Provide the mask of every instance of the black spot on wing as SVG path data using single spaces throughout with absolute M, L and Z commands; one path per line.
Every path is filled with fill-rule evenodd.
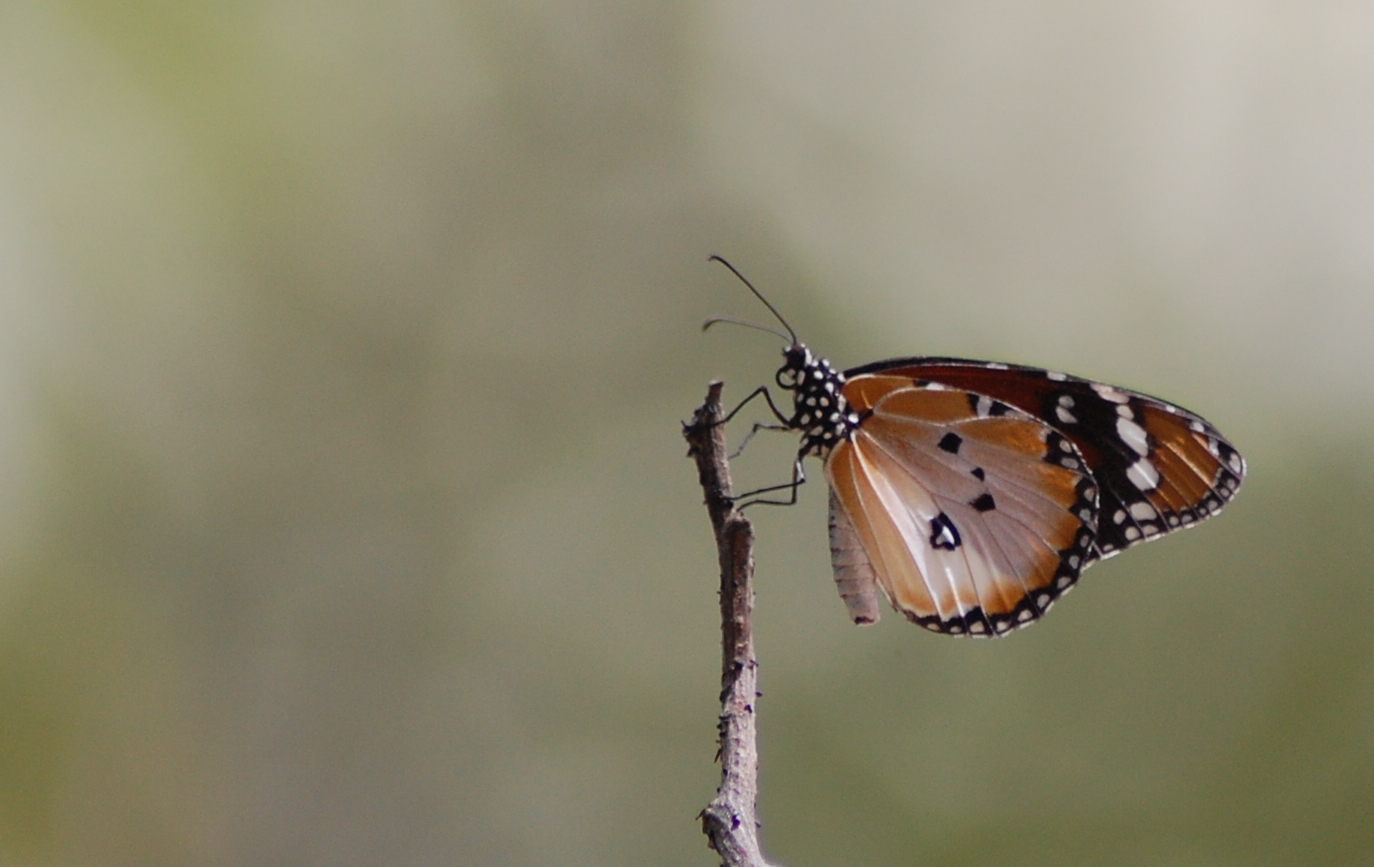
M 980 512 L 985 512 L 990 511 L 996 508 L 993 496 L 989 492 L 984 492 L 970 503 L 973 508 Z
M 958 530 L 946 513 L 942 511 L 930 521 L 931 529 L 930 543 L 934 548 L 953 551 L 963 543 Z
M 991 417 L 998 417 L 1008 415 L 1013 409 L 1008 403 L 971 391 L 967 395 L 970 410 L 979 418 Z
M 952 454 L 957 454 L 962 443 L 963 439 L 957 434 L 953 432 L 949 432 L 942 438 L 938 444 L 939 448 Z

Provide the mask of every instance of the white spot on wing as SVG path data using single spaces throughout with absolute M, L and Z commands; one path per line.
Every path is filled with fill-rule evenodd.
M 1152 520 L 1158 517 L 1158 514 L 1153 506 L 1149 503 L 1145 501 L 1139 501 L 1132 503 L 1129 508 L 1131 516 L 1137 520 Z
M 1092 383 L 1091 386 L 1096 393 L 1105 400 L 1115 403 L 1122 404 L 1129 402 L 1129 396 L 1114 387 L 1100 383 Z
M 1159 474 L 1157 470 L 1149 460 L 1142 457 L 1129 467 L 1126 474 L 1129 480 L 1141 491 L 1150 491 L 1155 489 L 1159 482 Z
M 1149 446 L 1146 432 L 1142 427 L 1130 419 L 1122 417 L 1117 420 L 1116 428 L 1118 436 L 1122 441 L 1139 455 L 1144 456 L 1149 453 Z

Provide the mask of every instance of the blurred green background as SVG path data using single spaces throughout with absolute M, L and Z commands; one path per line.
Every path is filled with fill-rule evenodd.
M 1206 414 L 1249 457 L 1252 475 L 1220 519 L 1096 567 L 1044 623 L 997 642 L 950 641 L 888 618 L 872 630 L 851 627 L 829 577 L 823 489 L 810 485 L 797 509 L 757 509 L 763 843 L 779 862 L 801 865 L 1337 865 L 1374 863 L 1374 458 L 1374 8 L 1366 4 L 773 2 L 74 2 L 6 0 L 0 10 L 0 865 L 711 865 L 695 816 L 714 792 L 719 649 L 714 548 L 678 427 L 718 376 L 736 398 L 774 374 L 780 342 L 747 330 L 698 331 L 706 315 L 767 316 L 708 253 L 726 254 L 780 305 L 805 339 L 843 367 L 901 354 L 950 354 L 1052 366 L 1161 395 Z M 735 465 L 741 485 L 785 476 L 794 438 L 763 437 Z

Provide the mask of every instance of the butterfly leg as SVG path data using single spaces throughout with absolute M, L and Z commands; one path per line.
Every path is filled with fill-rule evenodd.
M 748 404 L 760 395 L 763 395 L 771 410 L 780 423 L 790 426 L 790 419 L 776 407 L 772 399 L 771 394 L 767 386 L 759 386 L 741 401 L 738 405 L 722 418 L 721 424 L 727 423 Z
M 755 422 L 750 431 L 743 439 L 737 449 L 728 455 L 728 459 L 733 460 L 743 452 L 748 443 L 759 430 L 769 430 L 788 431 L 794 429 L 788 417 L 777 408 L 772 399 L 771 394 L 767 386 L 760 386 L 753 391 L 721 420 L 721 424 L 729 422 L 741 409 L 760 395 L 764 397 L 770 409 L 781 424 L 765 422 Z
M 803 465 L 803 455 L 799 454 L 793 466 L 793 476 L 791 482 L 761 488 L 733 497 L 738 509 L 742 510 L 751 506 L 761 504 L 787 506 L 795 505 L 798 498 L 798 488 L 806 482 L 806 478 Z M 783 490 L 791 491 L 789 500 L 773 499 L 752 499 L 742 504 L 738 502 L 758 495 Z
M 729 460 L 734 460 L 740 456 L 749 442 L 759 430 L 768 430 L 788 432 L 794 430 L 789 426 L 772 423 L 762 422 L 755 422 L 750 431 L 743 439 L 735 450 L 727 456 Z

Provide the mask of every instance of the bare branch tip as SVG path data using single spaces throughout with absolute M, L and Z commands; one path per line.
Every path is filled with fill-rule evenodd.
M 711 849 L 719 854 L 724 867 L 771 867 L 759 850 L 756 813 L 758 756 L 756 734 L 757 668 L 752 639 L 752 562 L 753 527 L 735 508 L 730 492 L 728 454 L 720 400 L 724 383 L 718 380 L 709 384 L 706 400 L 682 431 L 691 445 L 689 454 L 695 459 L 716 538 L 721 571 L 719 600 L 722 618 L 722 687 L 717 760 L 721 763 L 721 784 L 715 797 L 699 815 Z

